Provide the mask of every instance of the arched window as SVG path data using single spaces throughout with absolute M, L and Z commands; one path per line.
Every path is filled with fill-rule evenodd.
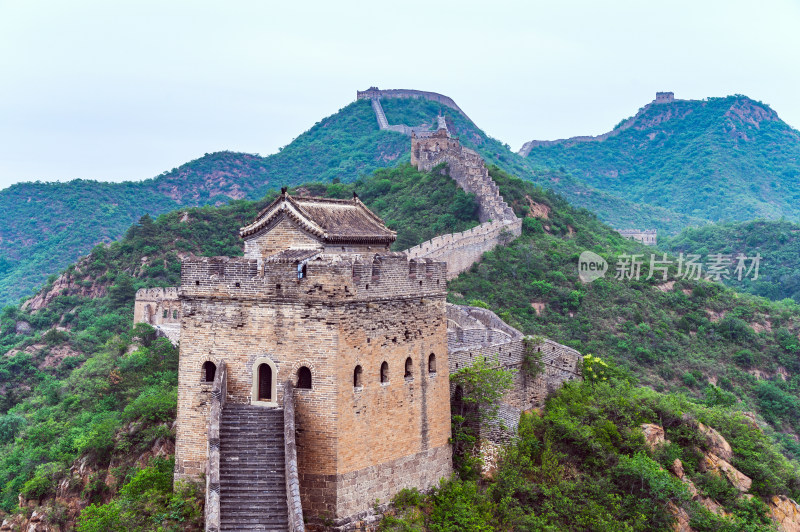
M 297 388 L 310 389 L 312 388 L 312 375 L 310 370 L 307 366 L 303 366 L 298 369 L 297 374 Z
M 411 357 L 408 357 L 405 362 L 405 370 L 404 377 L 408 379 L 408 378 L 412 378 L 412 374 L 413 364 Z
M 436 358 L 435 354 L 431 353 L 429 356 L 428 365 L 428 369 L 429 373 L 436 373 Z
M 362 367 L 359 365 L 357 365 L 354 370 L 353 377 L 353 386 L 357 388 L 363 387 L 362 386 Z
M 380 275 L 381 266 L 381 262 L 380 258 L 376 255 L 373 260 L 372 265 L 372 270 L 371 274 L 374 281 L 374 279 L 379 277 Z
M 381 365 L 380 370 L 380 382 L 383 383 L 388 383 L 389 379 L 389 375 L 388 374 L 389 368 L 388 364 L 385 360 Z
M 202 367 L 202 376 L 203 382 L 208 383 L 213 383 L 215 377 L 216 371 L 216 365 L 210 361 L 205 361 Z

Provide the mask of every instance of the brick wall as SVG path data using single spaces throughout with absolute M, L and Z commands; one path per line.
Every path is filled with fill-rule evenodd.
M 183 306 L 178 401 L 178 436 L 176 446 L 176 476 L 195 476 L 204 470 L 207 448 L 205 429 L 207 423 L 210 386 L 200 382 L 203 361 L 227 361 L 229 402 L 251 403 L 254 369 L 258 359 L 269 358 L 276 368 L 278 384 L 296 378 L 298 367 L 307 366 L 312 372 L 312 389 L 296 389 L 297 449 L 303 510 L 311 517 L 324 514 L 341 520 L 374 504 L 373 492 L 392 497 L 395 487 L 428 487 L 431 472 L 422 467 L 386 484 L 396 465 L 420 456 L 436 456 L 432 471 L 449 473 L 449 393 L 445 311 L 446 265 L 428 260 L 409 263 L 404 254 L 388 253 L 377 255 L 321 255 L 307 264 L 307 277 L 298 280 L 295 264 L 267 263 L 260 273 L 257 260 L 245 258 L 194 258 L 183 262 L 180 296 Z M 433 376 L 427 373 L 428 355 L 435 353 L 441 372 Z M 357 364 L 363 367 L 361 390 L 353 387 L 353 372 Z M 380 368 L 383 361 L 389 364 L 389 382 L 380 383 Z M 412 358 L 413 379 L 404 378 L 405 359 Z M 278 386 L 277 403 L 282 404 L 282 390 Z
M 408 257 L 414 259 L 426 258 L 446 262 L 448 266 L 447 273 L 448 279 L 452 279 L 468 269 L 479 260 L 484 253 L 521 235 L 522 225 L 522 219 L 516 219 L 512 221 L 494 221 L 485 223 L 463 232 L 439 236 L 407 250 Z
M 411 161 L 420 171 L 430 171 L 440 163 L 447 163 L 449 174 L 464 191 L 475 194 L 479 207 L 479 218 L 483 223 L 479 226 L 463 232 L 438 236 L 406 251 L 411 259 L 429 258 L 446 262 L 448 266 L 448 279 L 454 278 L 477 262 L 484 253 L 521 235 L 523 221 L 517 218 L 499 193 L 499 189 L 489 175 L 482 158 L 475 152 L 461 146 L 457 140 L 440 131 L 434 136 L 427 138 L 412 137 L 412 148 Z
M 449 367 L 451 373 L 472 364 L 477 357 L 496 358 L 501 366 L 515 371 L 513 387 L 502 399 L 498 413 L 501 422 L 509 431 L 501 430 L 499 425 L 481 428 L 481 434 L 493 441 L 503 441 L 516 430 L 521 412 L 543 406 L 546 396 L 567 381 L 580 378 L 581 354 L 575 350 L 547 339 L 535 347 L 544 365 L 544 372 L 535 378 L 529 377 L 523 369 L 525 337 L 521 332 L 508 325 L 489 310 L 473 307 L 451 305 L 447 304 Z

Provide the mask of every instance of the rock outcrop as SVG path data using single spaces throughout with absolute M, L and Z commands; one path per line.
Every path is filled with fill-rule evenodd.
M 693 428 L 705 437 L 703 448 L 697 450 L 702 454 L 699 466 L 700 471 L 712 474 L 725 479 L 738 490 L 742 498 L 753 498 L 753 494 L 748 493 L 752 485 L 752 480 L 733 466 L 730 462 L 734 457 L 733 450 L 725 438 L 717 431 L 689 417 L 684 417 L 683 422 Z M 793 500 L 783 495 L 774 495 L 766 502 L 769 510 L 769 514 L 778 529 L 783 532 L 800 532 L 800 506 Z M 692 500 L 718 516 L 727 517 L 731 515 L 719 502 L 700 493 L 694 483 L 685 472 L 683 464 L 680 459 L 675 459 L 669 468 L 670 472 L 685 485 Z M 652 451 L 667 443 L 663 427 L 655 424 L 642 424 L 641 428 L 645 437 L 646 444 Z M 690 525 L 690 517 L 685 508 L 671 502 L 667 505 L 667 509 L 674 518 L 673 527 L 674 532 L 692 532 Z M 757 429 L 757 423 L 749 417 L 753 422 L 753 426 Z
M 800 505 L 796 502 L 783 495 L 775 495 L 770 500 L 768 506 L 770 511 L 770 515 L 779 530 L 783 532 L 800 532 Z

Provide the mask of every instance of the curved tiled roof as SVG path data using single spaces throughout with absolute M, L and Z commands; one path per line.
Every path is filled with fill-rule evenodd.
M 254 222 L 240 229 L 240 237 L 247 239 L 261 231 L 280 215 L 284 214 L 292 219 L 307 231 L 320 237 L 327 242 L 343 243 L 347 242 L 388 244 L 396 240 L 396 233 L 388 228 L 378 216 L 373 213 L 356 197 L 350 200 L 309 197 L 293 197 L 283 192 L 275 201 L 260 212 Z

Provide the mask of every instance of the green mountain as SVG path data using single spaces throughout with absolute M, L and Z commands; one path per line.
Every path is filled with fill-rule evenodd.
M 129 226 L 144 214 L 157 215 L 183 206 L 220 205 L 231 199 L 258 199 L 271 189 L 313 181 L 328 182 L 350 182 L 379 168 L 392 166 L 409 160 L 410 138 L 398 133 L 380 129 L 369 101 L 359 100 L 317 123 L 275 154 L 265 157 L 241 153 L 223 152 L 209 154 L 151 179 L 139 182 L 107 183 L 79 180 L 66 183 L 21 183 L 0 191 L 0 304 L 14 303 L 97 244 L 118 239 Z M 616 227 L 648 226 L 674 232 L 698 220 L 660 208 L 639 205 L 596 190 L 566 173 L 537 167 L 510 150 L 508 146 L 488 136 L 464 116 L 434 102 L 421 99 L 386 99 L 383 106 L 389 123 L 410 125 L 435 124 L 437 115 L 444 114 L 452 131 L 459 136 L 464 144 L 478 151 L 487 161 L 515 174 L 558 190 L 577 205 L 589 207 Z
M 670 265 L 666 283 L 658 272 L 648 280 L 650 254 L 657 250 L 625 240 L 589 212 L 573 209 L 560 197 L 539 192 L 540 201 L 552 207 L 549 220 L 526 219 L 523 235 L 512 243 L 484 255 L 484 259 L 449 284 L 451 302 L 486 305 L 526 334 L 540 334 L 571 346 L 585 354 L 590 353 L 613 361 L 656 390 L 680 391 L 697 400 L 716 401 L 717 392 L 725 396 L 725 402 L 758 412 L 771 424 L 791 455 L 800 457 L 800 446 L 793 438 L 800 433 L 800 424 L 791 405 L 800 406 L 800 396 L 796 387 L 800 372 L 800 307 L 790 300 L 775 302 L 735 291 L 718 283 L 680 279 L 676 264 Z M 520 188 L 533 198 L 536 192 L 532 184 L 520 184 L 497 169 L 491 172 L 504 198 L 522 215 L 526 202 Z M 577 267 L 580 254 L 589 249 L 608 260 L 610 272 L 603 278 L 584 285 L 579 279 Z M 639 279 L 617 279 L 614 273 L 622 254 L 641 254 L 647 257 Z
M 722 281 L 738 290 L 777 300 L 788 298 L 800 303 L 800 225 L 783 220 L 777 221 L 756 220 L 747 222 L 735 222 L 711 225 L 700 228 L 688 228 L 672 238 L 662 239 L 659 243 L 660 248 L 667 250 L 676 256 L 680 253 L 689 254 L 699 254 L 705 261 L 710 255 L 719 254 L 729 256 L 733 259 L 728 278 Z M 745 276 L 740 280 L 735 272 L 736 256 L 755 257 L 758 253 L 761 257 L 759 264 L 758 279 Z M 747 260 L 748 269 L 751 261 Z
M 685 508 L 697 530 L 763 530 L 768 524 L 763 501 L 775 495 L 800 496 L 800 476 L 797 471 L 800 393 L 797 389 L 800 307 L 789 302 L 774 303 L 705 281 L 682 281 L 668 288 L 661 281 L 601 279 L 585 285 L 578 281 L 577 262 L 580 251 L 590 249 L 613 262 L 613 256 L 651 250 L 621 237 L 586 210 L 572 208 L 562 197 L 492 167 L 491 172 L 504 197 L 524 220 L 522 237 L 498 249 L 450 284 L 450 300 L 488 306 L 525 332 L 542 334 L 604 358 L 608 369 L 595 366 L 597 379 L 566 387 L 550 399 L 541 417 L 524 420 L 521 438 L 505 454 L 493 482 L 479 483 L 468 475 L 445 483 L 429 497 L 404 493 L 411 518 L 426 521 L 396 530 L 559 530 L 569 526 L 597 530 L 664 530 L 671 524 L 670 504 Z M 155 218 L 143 217 L 120 241 L 99 247 L 63 272 L 59 282 L 46 285 L 28 307 L 8 306 L 0 316 L 0 509 L 12 512 L 22 498 L 44 506 L 46 519 L 68 528 L 84 503 L 93 503 L 81 513 L 79 530 L 147 530 L 198 526 L 202 487 L 172 483 L 171 464 L 177 385 L 177 351 L 144 324 L 131 329 L 133 298 L 139 287 L 174 285 L 179 280 L 179 254 L 242 255 L 236 231 L 271 199 L 270 195 L 258 201 L 236 200 L 225 206 L 181 209 Z M 310 183 L 297 190 L 343 198 L 357 189 L 362 200 L 392 225 L 410 246 L 436 233 L 461 230 L 476 223 L 474 201 L 445 176 L 421 174 L 406 164 L 348 183 Z M 726 480 L 702 472 L 700 465 L 705 440 L 698 432 L 697 420 L 716 428 L 732 443 L 733 465 L 753 480 L 753 501 L 738 497 Z M 664 470 L 678 457 L 702 496 L 715 499 L 732 516 L 727 523 L 690 501 L 685 488 Z M 645 446 L 639 424 L 660 423 L 672 443 L 657 452 Z M 761 429 L 739 411 L 754 411 Z M 549 209 L 546 219 L 527 215 Z M 636 378 L 660 393 L 635 385 Z
M 695 218 L 714 221 L 742 221 L 756 218 L 800 220 L 800 133 L 786 124 L 765 104 L 738 95 L 704 100 L 679 100 L 648 104 L 633 117 L 622 122 L 610 133 L 596 137 L 584 137 L 548 142 L 533 141 L 525 145 L 522 151 L 528 159 L 542 166 L 565 169 L 593 188 L 632 202 L 652 205 Z

